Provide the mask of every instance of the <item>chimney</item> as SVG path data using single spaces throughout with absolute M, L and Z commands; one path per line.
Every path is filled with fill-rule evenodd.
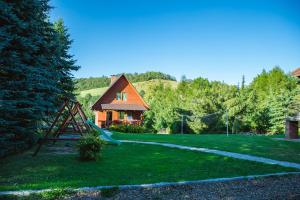
M 117 78 L 117 76 L 115 75 L 111 75 L 111 80 L 110 84 L 112 84 Z

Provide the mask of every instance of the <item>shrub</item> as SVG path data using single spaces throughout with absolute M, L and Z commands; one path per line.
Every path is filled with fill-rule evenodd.
M 146 129 L 146 128 L 142 126 L 133 125 L 127 124 L 129 125 L 111 125 L 109 128 L 109 130 L 120 132 L 127 133 L 143 133 L 148 132 L 150 131 Z
M 98 133 L 93 131 L 85 135 L 80 139 L 78 144 L 79 154 L 81 160 L 95 160 L 100 157 L 102 148 L 104 144 L 104 143 L 100 138 Z

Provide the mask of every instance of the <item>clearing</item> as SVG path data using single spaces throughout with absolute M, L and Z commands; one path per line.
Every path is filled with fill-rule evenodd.
M 285 141 L 279 140 L 274 140 L 273 138 L 283 137 L 283 135 L 265 136 L 267 135 L 242 135 L 236 134 L 227 136 L 223 134 L 203 134 L 198 135 L 190 134 L 172 134 L 168 135 L 162 134 L 141 134 L 119 133 L 115 132 L 113 135 L 114 138 L 120 140 L 133 140 L 138 141 L 170 143 L 175 144 L 194 147 L 200 147 L 225 151 L 252 155 L 259 156 L 276 160 L 293 162 L 300 163 L 300 143 L 296 142 Z
M 128 144 L 124 143 L 119 146 L 112 146 L 108 145 L 104 148 L 101 159 L 95 162 L 82 162 L 78 160 L 75 147 L 75 143 L 69 142 L 57 142 L 54 148 L 49 145 L 44 145 L 37 157 L 32 157 L 32 150 L 0 160 L 0 191 L 31 189 L 64 188 L 74 188 L 90 186 L 136 184 L 183 181 L 225 177 L 231 177 L 293 171 L 297 171 L 296 169 L 230 158 L 207 153 L 195 152 L 151 145 L 133 144 Z M 65 151 L 65 153 L 60 153 L 59 148 Z M 117 137 L 126 136 L 118 133 Z

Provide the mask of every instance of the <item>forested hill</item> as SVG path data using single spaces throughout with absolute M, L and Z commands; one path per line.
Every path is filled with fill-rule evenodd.
M 77 91 L 81 91 L 90 89 L 106 87 L 110 84 L 110 77 L 106 76 L 101 76 L 103 77 L 97 77 L 83 78 L 75 79 Z M 146 81 L 155 79 L 170 80 L 176 81 L 176 78 L 168 74 L 167 74 L 160 72 L 154 72 L 150 71 L 152 72 L 138 73 L 125 73 L 126 76 L 132 83 Z M 122 74 L 117 74 L 117 76 L 121 75 Z

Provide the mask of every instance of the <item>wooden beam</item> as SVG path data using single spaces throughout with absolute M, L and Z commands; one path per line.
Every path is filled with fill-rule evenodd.
M 90 125 L 86 123 L 87 119 L 87 118 L 84 112 L 82 111 L 81 104 L 78 103 L 77 108 L 80 116 L 83 122 L 86 127 L 87 130 L 90 130 L 91 129 Z
M 75 117 L 71 111 L 72 111 L 70 107 L 68 106 L 70 105 L 66 105 L 67 109 L 68 109 L 69 113 L 71 116 L 73 121 L 76 125 L 76 126 L 79 130 L 81 135 L 82 135 L 82 131 L 75 118 Z
M 47 138 L 49 134 L 52 130 L 54 126 L 57 122 L 61 115 L 67 104 L 67 100 L 65 100 L 55 119 L 51 125 L 49 129 L 46 133 L 44 137 L 45 140 Z M 34 156 L 36 156 L 40 149 L 43 144 L 43 141 L 40 141 L 36 150 L 33 155 Z

